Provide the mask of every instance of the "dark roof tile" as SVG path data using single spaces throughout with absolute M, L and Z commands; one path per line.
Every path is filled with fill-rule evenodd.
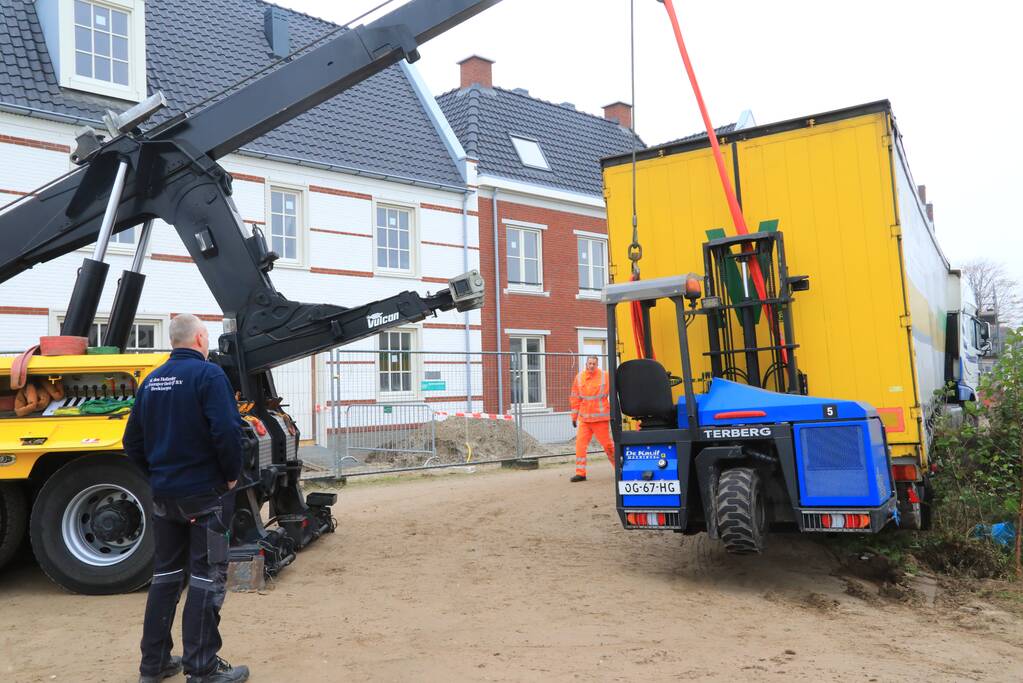
M 469 88 L 450 91 L 438 97 L 438 102 L 467 153 L 478 160 L 478 172 L 597 196 L 602 193 L 601 158 L 630 151 L 634 146 L 645 147 L 640 139 L 614 122 L 518 92 L 497 88 L 483 88 L 475 84 Z M 513 135 L 537 140 L 551 170 L 526 167 L 521 162 L 511 140 Z
M 461 175 L 400 66 L 393 66 L 245 146 L 246 150 L 303 159 L 370 172 L 435 183 L 462 185 Z M 263 13 L 269 4 L 258 0 L 147 0 L 146 5 L 147 56 L 147 82 L 150 92 L 162 89 L 170 105 L 160 117 L 164 118 L 185 110 L 274 61 L 263 32 Z M 0 72 L 8 77 L 0 80 L 0 103 L 16 104 L 68 117 L 99 121 L 106 109 L 124 110 L 130 103 L 59 87 L 33 3 L 29 0 L 0 0 Z M 299 48 L 337 29 L 337 25 L 287 9 L 292 49 Z

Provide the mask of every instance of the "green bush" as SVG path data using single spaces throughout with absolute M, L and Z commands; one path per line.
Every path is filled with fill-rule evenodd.
M 1010 334 L 992 372 L 982 377 L 978 403 L 966 404 L 964 420 L 959 424 L 947 416 L 938 417 L 931 449 L 931 461 L 936 467 L 932 482 L 934 486 L 933 532 L 920 540 L 919 557 L 939 570 L 950 570 L 982 576 L 1005 574 L 1014 566 L 1014 548 L 1005 549 L 990 542 L 967 541 L 975 525 L 1011 521 L 1019 529 L 1021 479 L 1023 459 L 1023 352 L 1023 328 Z

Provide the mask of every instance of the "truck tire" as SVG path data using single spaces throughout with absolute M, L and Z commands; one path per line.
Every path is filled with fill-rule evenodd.
M 716 506 L 718 532 L 727 552 L 735 554 L 755 554 L 764 551 L 766 535 L 766 513 L 759 474 L 754 468 L 738 467 L 723 471 L 720 476 L 717 489 Z
M 16 554 L 23 540 L 28 522 L 28 510 L 27 501 L 21 485 L 13 482 L 0 482 L 0 568 L 6 565 Z
M 134 591 L 143 586 L 151 579 L 154 548 L 152 527 L 147 518 L 152 505 L 150 488 L 142 473 L 122 455 L 109 454 L 82 457 L 59 469 L 46 481 L 34 503 L 30 521 L 30 537 L 33 551 L 40 566 L 50 579 L 68 591 L 92 595 L 104 595 Z

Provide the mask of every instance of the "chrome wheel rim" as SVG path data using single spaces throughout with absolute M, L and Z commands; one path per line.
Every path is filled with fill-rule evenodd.
M 106 567 L 118 564 L 129 558 L 139 547 L 145 532 L 146 519 L 141 503 L 131 491 L 119 485 L 106 483 L 90 486 L 77 493 L 68 504 L 63 515 L 61 530 L 65 545 L 72 556 L 82 563 L 98 567 Z

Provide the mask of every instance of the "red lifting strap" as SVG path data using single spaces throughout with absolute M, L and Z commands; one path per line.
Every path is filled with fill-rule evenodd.
M 727 172 L 716 134 L 705 105 L 681 32 L 672 0 L 663 0 L 675 35 L 677 44 L 707 132 L 723 189 L 727 200 L 737 234 L 744 235 L 749 234 L 737 197 Z M 758 260 L 754 258 L 749 261 L 750 273 L 759 298 L 763 300 L 767 298 L 764 278 Z M 775 320 L 766 303 L 763 310 L 770 320 Z M 784 362 L 788 360 L 787 349 L 781 349 Z M 777 327 L 776 319 L 773 326 Z
M 631 316 L 633 336 L 633 340 L 635 345 L 637 358 L 642 359 L 647 357 L 645 347 L 645 328 L 642 310 L 642 304 L 638 301 L 631 302 Z M 650 349 L 650 359 L 655 358 L 653 349 Z M 632 280 L 639 280 L 638 275 L 634 275 Z

